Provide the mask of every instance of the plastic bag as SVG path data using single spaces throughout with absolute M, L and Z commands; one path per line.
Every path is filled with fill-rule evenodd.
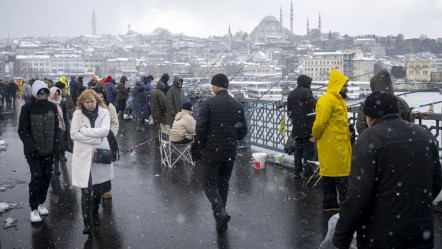
M 284 146 L 284 150 L 286 154 L 291 155 L 293 152 L 294 154 L 295 148 L 295 142 L 293 138 L 292 137 L 288 137 L 288 138 L 285 145 Z
M 330 218 L 328 222 L 328 230 L 326 235 L 324 239 L 321 244 L 320 243 L 319 249 L 335 249 L 338 248 L 334 246 L 332 242 L 332 241 L 336 227 L 337 222 L 339 218 L 339 213 L 337 213 Z M 355 232 L 351 243 L 349 248 L 352 249 L 357 249 L 356 242 L 356 232 Z
M 126 108 L 130 108 L 131 109 L 132 108 L 133 100 L 133 96 L 131 95 L 127 98 L 126 103 Z

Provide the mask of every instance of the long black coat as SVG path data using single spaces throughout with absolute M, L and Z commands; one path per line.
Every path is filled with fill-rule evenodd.
M 357 231 L 357 248 L 433 248 L 434 233 L 432 207 L 433 200 L 438 194 L 441 189 L 441 167 L 438 150 L 431 132 L 418 125 L 406 121 L 400 118 L 398 114 L 390 114 L 377 119 L 372 127 L 365 130 L 359 137 L 353 147 L 352 164 L 346 201 L 341 205 L 340 214 L 333 240 L 333 244 L 339 248 L 348 248 L 355 231 Z
M 287 106 L 288 116 L 291 118 L 293 127 L 292 132 L 292 138 L 299 138 L 310 137 L 312 132 L 312 127 L 315 119 L 315 115 L 307 115 L 315 112 L 315 108 L 317 100 L 313 96 L 313 94 L 310 88 L 303 86 L 299 85 L 288 95 Z
M 199 114 L 197 119 L 196 130 L 196 139 L 199 149 L 205 151 L 216 151 L 231 152 L 237 149 L 237 141 L 242 139 L 247 133 L 247 124 L 245 118 L 244 109 L 241 103 L 228 94 L 227 90 L 222 90 L 217 92 L 215 96 L 201 103 Z

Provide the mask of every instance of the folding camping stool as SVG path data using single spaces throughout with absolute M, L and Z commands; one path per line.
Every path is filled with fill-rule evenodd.
M 307 160 L 307 163 L 312 165 L 313 169 L 313 173 L 310 177 L 308 181 L 306 182 L 305 186 L 307 186 L 312 179 L 318 174 L 320 167 L 319 161 L 315 161 Z M 314 184 L 313 187 L 315 187 L 320 180 L 321 180 L 322 176 L 319 176 L 319 177 Z
M 167 167 L 171 168 L 181 159 L 188 162 L 192 165 L 196 165 L 195 164 L 192 159 L 191 154 L 191 147 L 193 143 L 193 138 L 191 142 L 183 144 L 172 143 L 170 133 L 171 129 L 169 125 L 160 124 L 160 128 L 159 137 L 160 143 L 161 163 Z M 194 137 L 194 134 L 185 134 L 188 136 Z

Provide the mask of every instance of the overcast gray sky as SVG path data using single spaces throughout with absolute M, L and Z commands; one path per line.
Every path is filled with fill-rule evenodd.
M 148 33 L 159 27 L 163 27 L 174 33 L 183 33 L 195 36 L 203 37 L 226 34 L 230 23 L 232 32 L 243 31 L 250 33 L 266 15 L 273 15 L 279 20 L 280 6 L 283 10 L 283 25 L 290 29 L 290 0 L 222 0 L 218 1 L 202 0 L 0 0 L 0 38 L 13 37 L 36 36 L 64 36 L 71 37 L 83 34 L 91 34 L 91 23 L 92 11 L 95 10 L 97 21 L 97 34 L 122 34 L 126 32 L 129 23 L 133 30 L 142 33 Z M 352 35 L 369 34 L 385 35 L 402 33 L 407 38 L 419 37 L 422 33 L 432 38 L 442 37 L 442 0 L 304 0 L 293 0 L 294 12 L 294 34 L 306 34 L 306 19 L 310 18 L 310 28 L 317 28 L 319 14 L 321 12 L 323 33 L 329 31 Z

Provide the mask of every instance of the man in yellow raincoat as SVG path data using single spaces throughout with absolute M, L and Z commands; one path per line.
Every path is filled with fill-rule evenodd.
M 350 172 L 351 158 L 351 153 L 350 133 L 348 123 L 348 114 L 345 99 L 348 85 L 347 84 L 348 78 L 336 69 L 332 69 L 327 87 L 326 93 L 320 97 L 316 105 L 316 118 L 312 128 L 312 136 L 311 141 L 317 142 L 317 147 L 320 166 L 320 174 L 323 178 L 323 211 L 339 210 L 337 191 L 339 194 L 339 204 L 344 202 L 348 184 L 348 177 Z

